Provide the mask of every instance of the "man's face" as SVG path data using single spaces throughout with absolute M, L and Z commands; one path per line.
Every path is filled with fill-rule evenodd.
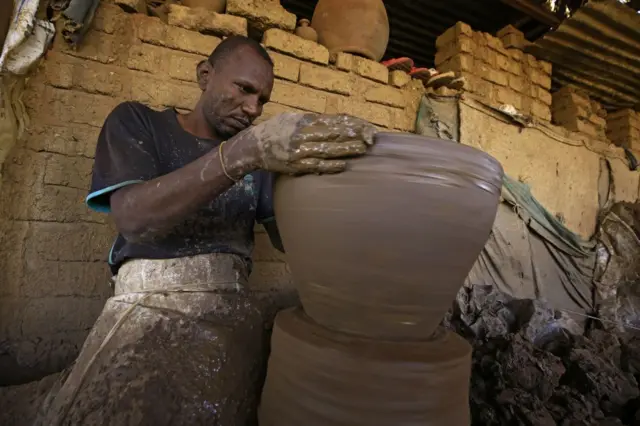
M 222 64 L 218 64 L 215 68 L 207 62 L 198 68 L 199 82 L 203 92 L 200 102 L 205 119 L 218 136 L 225 139 L 231 137 L 250 126 L 262 113 L 264 104 L 269 101 L 273 87 L 274 79 L 273 70 L 269 63 L 251 48 L 244 47 L 227 56 Z

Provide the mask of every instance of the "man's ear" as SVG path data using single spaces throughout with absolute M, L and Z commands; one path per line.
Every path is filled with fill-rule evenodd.
M 196 69 L 196 75 L 198 84 L 201 90 L 205 91 L 208 81 L 210 77 L 214 72 L 213 67 L 208 60 L 202 60 L 198 65 Z

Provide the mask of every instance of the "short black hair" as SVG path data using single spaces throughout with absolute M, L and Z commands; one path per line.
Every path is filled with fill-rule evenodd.
M 209 63 L 215 68 L 216 64 L 220 63 L 227 57 L 238 49 L 246 47 L 250 48 L 261 57 L 273 68 L 274 65 L 272 60 L 265 48 L 258 42 L 246 36 L 235 35 L 226 38 L 214 49 L 208 59 Z

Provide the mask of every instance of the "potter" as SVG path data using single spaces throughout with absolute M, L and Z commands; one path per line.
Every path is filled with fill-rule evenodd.
M 343 172 L 347 165 L 345 158 L 363 154 L 372 142 L 376 129 L 366 121 L 342 115 L 285 114 L 253 126 L 270 98 L 274 82 L 273 63 L 261 44 L 245 37 L 232 36 L 220 43 L 209 57 L 194 69 L 202 95 L 190 113 L 182 114 L 171 108 L 158 112 L 136 102 L 121 103 L 108 115 L 98 139 L 91 189 L 86 201 L 90 208 L 111 215 L 119 233 L 108 257 L 115 279 L 115 295 L 106 304 L 72 369 L 64 374 L 62 381 L 47 401 L 37 424 L 129 425 L 210 424 L 239 425 L 253 424 L 264 356 L 270 302 L 246 288 L 251 268 L 254 222 L 263 222 L 275 246 L 282 249 L 272 208 L 274 173 L 302 175 Z

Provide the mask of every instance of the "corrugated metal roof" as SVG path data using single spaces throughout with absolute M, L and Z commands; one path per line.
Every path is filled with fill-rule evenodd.
M 420 66 L 432 67 L 436 51 L 435 39 L 458 21 L 466 22 L 476 30 L 493 33 L 507 25 L 518 22 L 520 29 L 526 33 L 531 30 L 531 36 L 539 35 L 540 24 L 529 18 L 523 13 L 499 0 L 384 0 L 390 23 L 390 42 L 384 59 L 403 56 L 409 56 Z M 300 18 L 311 19 L 317 0 L 281 0 L 281 4 Z
M 614 0 L 592 0 L 563 22 L 556 30 L 549 32 L 529 47 L 528 51 L 538 57 L 553 62 L 553 78 L 555 87 L 571 84 L 587 92 L 591 96 L 601 102 L 609 109 L 616 109 L 624 107 L 640 107 L 640 15 L 633 9 Z

